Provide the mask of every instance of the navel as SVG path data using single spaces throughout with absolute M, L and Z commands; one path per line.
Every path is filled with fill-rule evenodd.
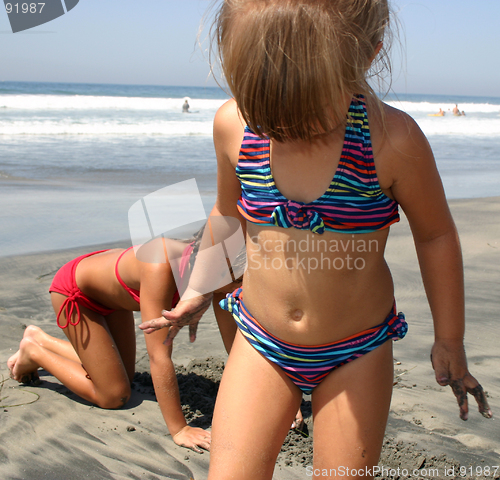
M 297 309 L 293 311 L 291 316 L 292 320 L 296 321 L 300 321 L 302 318 L 304 314 L 303 310 Z

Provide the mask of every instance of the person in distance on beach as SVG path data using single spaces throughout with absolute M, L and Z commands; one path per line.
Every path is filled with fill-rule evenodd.
M 472 394 L 483 416 L 492 417 L 483 389 L 468 370 L 464 345 L 464 291 L 461 249 L 429 143 L 412 117 L 379 101 L 367 81 L 372 64 L 384 59 L 384 44 L 390 36 L 388 0 L 223 0 L 214 29 L 224 76 L 234 97 L 220 108 L 214 120 L 214 140 L 218 164 L 218 192 L 213 214 L 239 218 L 245 231 L 248 264 L 242 286 L 220 303 L 234 317 L 238 329 L 223 375 L 214 412 L 209 480 L 270 480 L 282 444 L 304 393 L 311 393 L 314 424 L 314 471 L 321 471 L 321 478 L 337 478 L 334 472 L 340 467 L 365 471 L 378 464 L 390 405 L 393 383 L 392 340 L 404 338 L 408 328 L 403 314 L 396 311 L 393 282 L 384 254 L 390 226 L 399 221 L 399 204 L 409 220 L 435 328 L 431 360 L 438 384 L 452 387 L 462 420 L 468 419 L 467 393 Z M 210 294 L 179 303 L 175 310 L 140 326 L 147 331 L 168 326 L 177 329 L 197 322 Z M 328 245 L 347 236 L 373 248 L 337 250 L 318 250 L 322 238 Z M 284 248 L 307 240 L 316 247 L 305 252 Z
M 457 116 L 461 116 L 466 114 L 464 112 L 460 112 L 460 111 L 457 104 L 455 104 L 455 107 L 453 109 L 453 115 Z
M 166 306 L 175 306 L 179 298 L 169 262 L 159 263 L 141 262 L 136 256 L 132 247 L 127 249 L 111 249 L 83 255 L 64 265 L 55 276 L 50 289 L 53 307 L 57 317 L 57 322 L 66 335 L 69 341 L 50 336 L 41 329 L 32 325 L 27 327 L 18 351 L 7 361 L 13 378 L 19 382 L 38 377 L 37 369 L 41 367 L 59 379 L 66 387 L 86 400 L 102 408 L 111 409 L 119 408 L 126 404 L 131 394 L 131 383 L 135 370 L 136 344 L 133 311 L 140 311 L 143 321 L 158 317 Z M 151 374 L 160 410 L 175 443 L 198 452 L 210 449 L 211 432 L 188 426 L 182 411 L 174 366 L 171 358 L 172 344 L 164 345 L 169 329 L 145 336 L 150 362 Z M 194 341 L 196 329 L 192 328 L 190 332 L 191 341 Z
M 445 112 L 440 108 L 438 112 L 439 113 L 427 114 L 430 116 L 440 117 L 445 116 Z

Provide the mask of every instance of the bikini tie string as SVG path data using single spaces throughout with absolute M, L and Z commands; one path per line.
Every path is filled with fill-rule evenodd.
M 325 226 L 322 218 L 317 212 L 307 208 L 307 204 L 290 200 L 286 204 L 278 205 L 274 210 L 272 214 L 274 225 L 284 228 L 289 228 L 293 227 L 304 230 L 310 230 L 314 233 L 323 234 L 325 230 Z
M 79 288 L 75 287 L 71 292 L 71 293 L 65 300 L 61 306 L 58 313 L 57 318 L 57 324 L 60 328 L 65 329 L 70 325 L 75 326 L 79 324 L 80 320 L 80 310 L 78 300 L 81 296 L 81 292 Z M 60 324 L 60 316 L 64 309 L 66 319 L 66 323 L 64 326 Z M 72 317 L 74 312 L 76 312 L 77 316 L 76 322 L 72 322 Z
M 225 298 L 218 303 L 223 309 L 233 314 L 238 314 L 239 308 L 238 302 L 242 299 L 242 294 L 243 290 L 241 286 L 231 293 L 226 294 L 226 298 Z
M 388 325 L 387 335 L 395 340 L 398 340 L 404 338 L 408 330 L 408 325 L 405 319 L 405 315 L 401 312 L 397 313 L 394 313 L 394 316 L 391 320 Z

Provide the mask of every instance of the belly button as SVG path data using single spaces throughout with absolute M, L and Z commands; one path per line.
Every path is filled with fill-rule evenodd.
M 296 321 L 297 321 L 301 320 L 304 314 L 303 310 L 297 309 L 292 313 L 292 319 Z

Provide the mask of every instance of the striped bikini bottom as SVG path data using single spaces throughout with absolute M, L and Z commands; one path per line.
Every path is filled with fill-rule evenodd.
M 243 302 L 243 295 L 242 288 L 238 288 L 219 303 L 221 307 L 232 314 L 240 330 L 249 343 L 266 358 L 281 367 L 287 376 L 306 394 L 310 394 L 317 385 L 333 370 L 373 350 L 390 339 L 402 339 L 406 334 L 408 327 L 403 313 L 397 313 L 395 304 L 384 322 L 345 339 L 322 345 L 298 345 L 285 342 L 265 330 L 249 312 Z

